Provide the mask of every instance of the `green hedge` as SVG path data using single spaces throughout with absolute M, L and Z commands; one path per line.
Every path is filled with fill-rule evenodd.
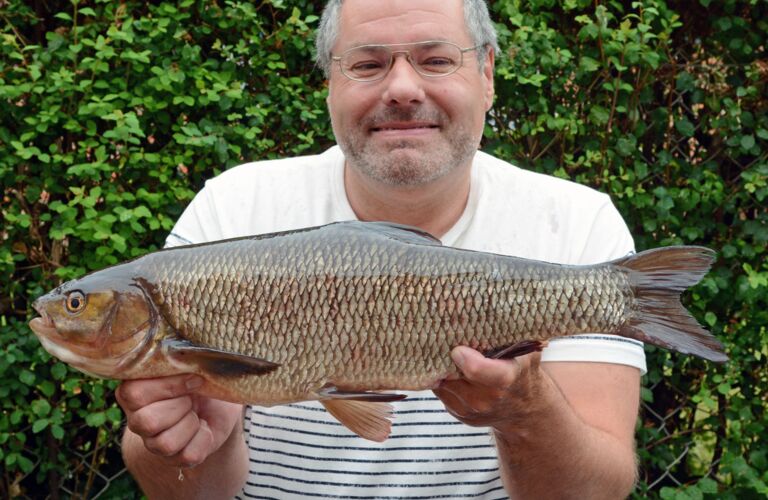
M 158 248 L 181 211 L 206 179 L 242 161 L 320 152 L 333 142 L 325 106 L 325 85 L 311 58 L 312 35 L 323 1 L 265 0 L 257 5 L 236 0 L 213 2 L 189 0 L 148 5 L 141 1 L 0 1 L 0 178 L 2 182 L 0 345 L 0 497 L 76 496 L 135 497 L 135 486 L 123 471 L 116 442 L 123 418 L 111 394 L 115 384 L 83 377 L 44 353 L 27 327 L 32 299 L 59 282 Z M 673 244 L 700 244 L 716 248 L 721 256 L 712 273 L 686 298 L 690 309 L 724 341 L 733 360 L 723 367 L 649 347 L 649 372 L 644 381 L 644 410 L 638 422 L 640 465 L 639 497 L 682 498 L 759 498 L 768 494 L 768 456 L 760 437 L 768 434 L 766 386 L 768 268 L 766 264 L 768 173 L 768 22 L 768 3 L 764 0 L 679 2 L 655 0 L 633 2 L 504 0 L 491 3 L 504 51 L 497 58 L 497 96 L 482 148 L 526 167 L 577 180 L 611 194 L 635 234 L 638 249 Z

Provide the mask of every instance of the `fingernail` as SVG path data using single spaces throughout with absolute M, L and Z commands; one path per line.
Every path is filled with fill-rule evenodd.
M 185 383 L 187 389 L 190 391 L 197 389 L 203 385 L 204 381 L 200 376 L 195 375 L 187 379 Z
M 454 362 L 459 368 L 462 368 L 465 361 L 465 357 L 462 351 L 462 349 L 458 348 L 456 348 L 452 350 L 451 355 Z
M 200 419 L 200 425 L 201 429 L 205 430 L 210 431 L 210 427 L 206 420 L 202 419 Z

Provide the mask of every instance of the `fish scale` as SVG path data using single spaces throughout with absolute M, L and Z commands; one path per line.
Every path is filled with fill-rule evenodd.
M 712 263 L 714 252 L 700 247 L 671 247 L 652 250 L 606 263 L 584 266 L 567 266 L 446 247 L 419 229 L 385 223 L 346 222 L 299 230 L 168 249 L 68 282 L 34 302 L 41 316 L 29 322 L 48 350 L 76 367 L 107 377 L 136 378 L 192 372 L 206 379 L 205 394 L 244 403 L 270 405 L 317 398 L 350 428 L 369 439 L 383 440 L 388 434 L 387 412 L 378 407 L 366 410 L 360 403 L 378 405 L 396 396 L 373 394 L 382 390 L 417 390 L 433 387 L 443 378 L 460 376 L 449 355 L 454 346 L 465 345 L 495 356 L 513 356 L 540 349 L 542 340 L 587 332 L 621 335 L 717 361 L 727 360 L 721 344 L 695 321 L 679 302 L 680 293 L 700 280 Z M 88 306 L 75 314 L 64 309 L 73 293 Z M 113 349 L 109 339 L 133 339 Z

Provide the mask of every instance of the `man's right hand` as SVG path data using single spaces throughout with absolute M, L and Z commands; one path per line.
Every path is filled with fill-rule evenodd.
M 235 429 L 239 429 L 243 414 L 243 406 L 202 396 L 195 392 L 203 384 L 203 379 L 196 375 L 179 375 L 152 379 L 131 380 L 121 383 L 116 393 L 118 402 L 126 414 L 128 431 L 141 438 L 145 448 L 169 466 L 188 468 L 202 463 L 225 443 Z

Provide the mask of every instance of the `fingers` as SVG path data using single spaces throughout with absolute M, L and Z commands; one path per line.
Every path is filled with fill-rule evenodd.
M 174 399 L 188 394 L 203 385 L 203 379 L 195 375 L 178 375 L 153 379 L 131 380 L 123 382 L 117 389 L 116 394 L 118 402 L 126 412 L 132 412 L 158 401 Z
M 206 421 L 199 419 L 195 413 L 189 412 L 175 425 L 154 437 L 144 439 L 145 447 L 150 451 L 162 457 L 166 457 L 171 464 L 183 467 L 192 467 L 203 462 L 212 451 L 213 435 Z
M 214 446 L 214 436 L 208 424 L 205 420 L 200 420 L 200 425 L 198 430 L 189 442 L 186 447 L 182 450 L 174 457 L 181 467 L 190 468 L 202 463 L 210 454 L 214 450 L 219 448 Z
M 462 379 L 443 381 L 434 391 L 446 406 L 447 411 L 466 424 L 476 426 L 493 426 L 518 419 L 525 413 L 538 392 L 537 388 L 540 378 L 539 364 L 540 354 L 534 353 L 507 360 L 489 359 L 469 347 L 456 347 L 451 354 L 462 374 Z
M 128 430 L 142 439 L 145 448 L 150 452 L 164 458 L 169 465 L 180 467 L 191 467 L 204 461 L 217 447 L 213 433 L 207 422 L 199 417 L 198 412 L 201 405 L 209 409 L 212 418 L 216 418 L 217 402 L 196 395 L 194 391 L 202 385 L 203 381 L 199 376 L 181 375 L 154 379 L 125 381 L 116 392 L 118 402 L 125 411 Z M 225 437 L 220 437 L 218 446 Z
M 153 437 L 172 427 L 181 421 L 192 409 L 192 399 L 188 396 L 159 401 L 127 414 L 127 425 L 133 432 L 143 437 Z

